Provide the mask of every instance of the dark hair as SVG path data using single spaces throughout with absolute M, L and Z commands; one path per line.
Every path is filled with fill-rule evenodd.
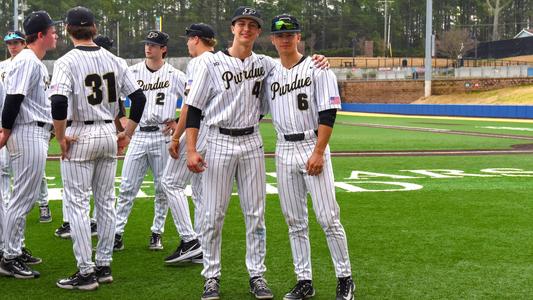
M 161 46 L 161 48 L 164 47 L 166 47 L 167 49 L 162 55 L 162 58 L 166 58 L 167 54 L 168 54 L 168 47 L 166 44 L 165 46 Z
M 43 36 L 46 36 L 48 32 L 51 27 L 49 27 L 39 32 L 33 34 L 27 35 L 26 36 L 26 42 L 27 44 L 31 44 L 35 42 L 38 38 L 38 34 L 41 33 L 42 33 Z
M 78 40 L 92 40 L 95 35 L 96 37 L 97 31 L 95 26 L 85 26 L 67 25 L 67 31 L 69 35 Z

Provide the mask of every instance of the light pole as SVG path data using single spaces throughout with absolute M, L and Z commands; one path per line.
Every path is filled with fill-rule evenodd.
M 432 7 L 432 0 L 426 0 L 426 23 L 425 46 L 425 86 L 424 93 L 425 97 L 431 96 L 432 67 Z

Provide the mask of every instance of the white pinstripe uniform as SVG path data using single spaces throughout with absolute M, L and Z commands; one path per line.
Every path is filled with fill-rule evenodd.
M 168 210 L 168 202 L 161 183 L 164 169 L 169 156 L 167 146 L 170 138 L 161 132 L 165 122 L 176 120 L 176 101 L 184 92 L 186 78 L 184 73 L 166 63 L 158 70 L 154 72 L 150 71 L 144 61 L 130 67 L 139 85 L 146 95 L 147 100 L 143 115 L 129 146 L 126 154 L 122 170 L 122 178 L 117 205 L 117 215 L 116 234 L 122 235 L 135 199 L 147 171 L 148 166 L 152 170 L 155 188 L 154 218 L 151 231 L 162 235 Z M 155 131 L 142 131 L 151 127 Z
M 11 164 L 9 158 L 9 154 L 6 147 L 5 148 L 0 149 L 0 189 L 2 196 L 1 198 L 7 203 L 11 196 L 11 174 L 12 176 Z M 43 177 L 40 187 L 40 191 L 39 195 L 38 200 L 40 206 L 48 206 L 48 191 L 47 182 L 45 177 Z M 7 75 L 7 68 L 13 59 L 11 58 L 0 62 L 0 81 L 5 82 L 5 78 Z M 5 97 L 5 93 L 1 98 L 2 105 Z
M 39 194 L 39 186 L 42 182 L 47 154 L 52 120 L 50 103 L 46 96 L 46 90 L 49 84 L 49 75 L 47 69 L 32 50 L 24 49 L 14 58 L 7 71 L 6 82 L 6 94 L 21 94 L 25 96 L 7 143 L 7 148 L 10 154 L 11 163 L 13 172 L 13 185 L 12 196 L 7 205 L 4 232 L 4 243 L 5 248 L 4 257 L 11 259 L 20 255 L 26 220 L 26 216 L 33 206 Z
M 203 215 L 201 210 L 202 202 L 202 173 L 197 174 L 190 171 L 187 167 L 186 145 L 185 134 L 180 138 L 179 147 L 179 159 L 169 158 L 164 171 L 163 180 L 163 187 L 166 194 L 176 228 L 182 241 L 187 242 L 197 239 L 200 232 Z M 201 55 L 191 60 L 187 66 L 186 77 L 187 75 L 187 84 L 185 90 L 185 94 L 187 94 L 193 79 L 192 78 L 197 65 L 202 57 L 207 56 L 213 56 L 212 52 L 206 51 Z M 204 157 L 206 150 L 206 143 L 207 131 L 202 121 L 197 141 L 197 150 Z M 195 208 L 194 213 L 194 228 L 190 217 L 189 204 L 185 192 L 185 188 L 190 181 L 192 188 L 192 197 Z
M 265 82 L 265 99 L 270 105 L 273 122 L 278 136 L 276 148 L 276 158 L 277 180 L 282 210 L 289 228 L 289 235 L 297 280 L 312 280 L 311 261 L 308 226 L 307 193 L 310 193 L 314 210 L 318 221 L 325 233 L 335 269 L 338 278 L 351 276 L 351 269 L 347 246 L 346 234 L 340 222 L 340 212 L 335 196 L 334 180 L 329 147 L 327 146 L 324 156 L 325 160 L 323 170 L 318 176 L 309 176 L 306 171 L 306 165 L 317 143 L 318 116 L 320 111 L 332 109 L 340 109 L 340 100 L 336 77 L 331 70 L 315 68 L 312 59 L 303 57 L 299 63 L 290 69 L 277 65 L 270 73 Z M 294 142 L 293 138 L 302 139 Z
M 188 105 L 201 109 L 205 115 L 205 126 L 208 126 L 207 151 L 205 159 L 208 166 L 202 179 L 205 218 L 202 223 L 201 242 L 204 259 L 204 268 L 201 274 L 206 278 L 219 277 L 221 269 L 221 234 L 224 217 L 232 191 L 234 179 L 236 180 L 240 198 L 241 208 L 245 217 L 246 231 L 246 264 L 250 277 L 262 276 L 266 269 L 264 262 L 266 251 L 266 230 L 264 220 L 265 198 L 266 187 L 263 143 L 259 133 L 260 99 L 261 83 L 274 64 L 271 58 L 253 53 L 243 61 L 224 52 L 219 52 L 211 56 L 202 57 L 195 71 L 191 88 L 186 100 Z M 246 129 L 248 134 L 240 136 L 232 136 L 220 133 L 226 129 Z
M 3 226 L 5 216 L 4 213 L 5 207 L 5 203 L 6 203 L 3 197 L 4 190 L 0 187 L 0 253 L 3 252 L 4 248 L 3 235 L 3 230 L 4 224 Z M 3 109 L 3 107 L 5 96 L 5 90 L 3 82 L 3 73 L 0 73 L 0 113 Z M 7 153 L 7 150 L 1 149 L 2 152 L 6 151 Z
M 68 202 L 67 209 L 68 219 L 70 223 L 74 252 L 81 275 L 94 272 L 92 257 L 91 236 L 89 212 L 90 189 L 92 190 L 97 213 L 98 233 L 98 242 L 95 259 L 98 266 L 109 266 L 112 259 L 116 215 L 114 206 L 115 202 L 114 181 L 117 163 L 116 158 L 117 149 L 116 130 L 113 122 L 119 111 L 118 98 L 120 93 L 128 95 L 137 90 L 138 86 L 124 61 L 102 48 L 80 46 L 70 51 L 54 63 L 54 70 L 50 95 L 62 95 L 68 97 L 68 119 L 73 123 L 66 129 L 66 136 L 77 136 L 78 140 L 72 143 L 69 150 L 70 160 L 61 160 L 61 171 L 64 189 L 64 200 Z

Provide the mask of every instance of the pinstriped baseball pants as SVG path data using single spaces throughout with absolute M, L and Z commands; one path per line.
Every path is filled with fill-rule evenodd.
M 207 152 L 205 158 L 207 165 L 202 182 L 204 195 L 203 209 L 205 214 L 202 224 L 201 237 L 201 243 L 204 256 L 204 266 L 202 274 L 205 278 L 219 277 L 221 273 L 221 236 L 224 219 L 232 193 L 234 180 L 236 180 L 241 207 L 244 217 L 246 229 L 246 266 L 250 277 L 262 276 L 266 269 L 264 262 L 266 253 L 266 232 L 264 216 L 265 208 L 266 180 L 264 154 L 262 140 L 257 128 L 253 134 L 236 137 L 220 134 L 217 127 L 210 127 L 208 135 Z
M 39 194 L 39 187 L 42 182 L 46 161 L 50 136 L 50 132 L 46 129 L 35 124 L 19 124 L 14 127 L 8 140 L 7 145 L 10 156 L 13 173 L 13 188 L 11 198 L 7 204 L 5 211 L 4 230 L 3 234 L 4 246 L 4 257 L 11 259 L 20 255 L 26 222 L 26 216 L 33 207 Z
M 201 221 L 203 217 L 202 206 L 202 173 L 197 174 L 190 171 L 187 167 L 186 144 L 185 134 L 180 138 L 179 149 L 179 159 L 168 158 L 163 177 L 163 188 L 167 196 L 168 202 L 177 231 L 184 242 L 188 242 L 192 240 L 197 239 L 201 229 Z M 199 132 L 197 143 L 198 152 L 205 157 L 206 145 L 207 128 L 202 125 Z M 189 181 L 192 186 L 192 199 L 195 207 L 194 214 L 194 229 L 191 221 L 188 201 L 184 191 Z
M 98 211 L 97 219 L 98 225 L 98 241 L 95 258 L 97 266 L 107 266 L 111 264 L 114 241 L 115 221 L 115 198 L 114 181 L 117 167 L 116 156 L 117 149 L 116 130 L 113 123 L 107 124 L 102 122 L 98 122 L 92 125 L 86 125 L 80 122 L 73 122 L 72 126 L 67 128 L 66 135 L 71 136 L 77 136 L 78 140 L 72 144 L 70 150 L 70 160 L 61 160 L 61 171 L 68 218 L 70 222 L 74 253 L 80 273 L 85 274 L 93 272 L 95 265 L 92 260 L 92 245 L 89 212 L 90 208 L 90 191 L 92 190 L 95 206 Z
M 155 132 L 145 132 L 137 131 L 131 141 L 126 154 L 122 170 L 122 178 L 120 188 L 120 193 L 117 202 L 117 220 L 115 233 L 119 234 L 123 234 L 127 221 L 132 209 L 135 198 L 140 188 L 149 166 L 152 170 L 155 189 L 155 199 L 153 224 L 151 228 L 151 232 L 162 234 L 164 231 L 164 226 L 168 210 L 168 202 L 161 183 L 163 172 L 169 156 L 167 148 L 168 137 L 164 136 L 161 131 Z
M 316 218 L 325 233 L 337 277 L 344 277 L 351 276 L 351 267 L 348 252 L 346 235 L 340 220 L 340 210 L 336 201 L 333 171 L 330 156 L 329 145 L 324 155 L 325 161 L 322 173 L 317 176 L 309 176 L 306 172 L 306 164 L 314 149 L 316 142 L 316 137 L 310 138 L 303 141 L 293 142 L 282 140 L 278 137 L 276 148 L 276 160 L 277 180 L 281 206 L 286 222 L 289 228 L 289 235 L 295 272 L 298 280 L 312 280 L 311 257 L 311 252 L 309 240 L 307 200 L 307 193 L 311 194 L 311 199 Z

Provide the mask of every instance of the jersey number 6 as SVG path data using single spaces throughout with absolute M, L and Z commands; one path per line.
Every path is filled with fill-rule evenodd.
M 107 84 L 107 94 L 109 103 L 116 102 L 117 97 L 116 93 L 115 78 L 115 74 L 112 72 L 105 74 L 101 76 L 97 74 L 92 74 L 88 75 L 85 79 L 85 86 L 92 88 L 92 94 L 87 96 L 88 101 L 91 105 L 95 105 L 99 104 L 103 101 L 103 97 L 102 86 L 103 80 L 107 81 L 106 86 Z
M 307 110 L 309 107 L 308 101 L 308 97 L 307 94 L 303 93 L 297 95 L 297 101 L 298 109 L 303 110 Z

